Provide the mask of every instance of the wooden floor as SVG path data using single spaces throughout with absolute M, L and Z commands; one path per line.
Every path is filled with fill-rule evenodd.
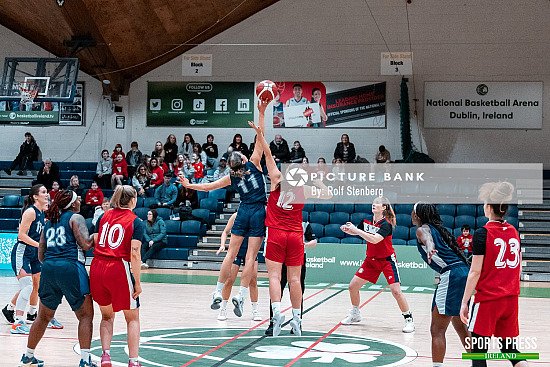
M 414 315 L 417 330 L 411 334 L 401 333 L 402 317 L 390 292 L 369 288 L 361 293 L 364 320 L 360 325 L 341 326 L 338 322 L 346 316 L 349 306 L 347 290 L 341 285 L 314 284 L 305 292 L 303 334 L 301 338 L 289 335 L 290 327 L 286 326 L 279 338 L 263 338 L 269 314 L 267 286 L 260 286 L 260 307 L 264 321 L 252 322 L 250 304 L 245 304 L 245 314 L 239 319 L 228 309 L 228 321 L 217 322 L 217 311 L 210 310 L 209 303 L 215 277 L 208 272 L 159 271 L 149 270 L 144 277 L 141 313 L 142 338 L 140 356 L 144 358 L 143 366 L 217 366 L 221 365 L 268 366 L 319 366 L 328 365 L 343 366 L 352 365 L 387 366 L 392 365 L 431 366 L 430 339 L 430 309 L 432 295 L 426 292 L 406 294 Z M 521 336 L 536 337 L 541 360 L 530 364 L 536 366 L 550 366 L 550 297 L 550 288 L 540 290 L 544 285 L 536 284 L 536 289 L 542 297 L 521 297 L 520 302 L 520 320 Z M 75 351 L 77 328 L 76 319 L 67 304 L 63 302 L 55 317 L 66 326 L 63 330 L 48 330 L 35 352 L 38 357 L 45 360 L 47 366 L 77 366 L 79 358 Z M 26 336 L 10 335 L 8 326 L 3 318 L 0 328 L 0 343 L 1 347 L 0 366 L 16 366 L 26 346 Z M 454 331 L 451 327 L 448 331 L 446 366 L 469 366 L 470 362 L 461 360 L 462 348 Z M 0 305 L 4 307 L 18 287 L 13 276 L 0 277 Z M 114 338 L 112 355 L 118 366 L 124 366 L 127 362 L 124 346 L 124 334 Z M 95 310 L 93 353 L 99 356 L 99 309 Z M 125 323 L 120 316 L 115 324 L 115 333 L 125 333 Z M 489 362 L 488 366 L 509 366 L 508 362 Z M 289 307 L 288 295 L 286 291 L 282 307 Z M 287 318 L 291 317 L 287 310 Z

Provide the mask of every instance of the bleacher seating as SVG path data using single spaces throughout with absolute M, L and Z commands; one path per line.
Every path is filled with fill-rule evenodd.
M 344 224 L 349 221 L 350 217 L 349 213 L 345 212 L 333 212 L 329 214 L 329 223 L 334 224 L 340 224 L 338 225 Z

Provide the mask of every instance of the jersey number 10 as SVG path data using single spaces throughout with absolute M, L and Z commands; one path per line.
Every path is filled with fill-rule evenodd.
M 99 244 L 101 247 L 105 247 L 105 241 L 108 245 L 112 250 L 118 248 L 121 244 L 124 238 L 124 229 L 120 223 L 115 224 L 111 228 L 109 223 L 106 223 L 102 226 L 99 240 Z

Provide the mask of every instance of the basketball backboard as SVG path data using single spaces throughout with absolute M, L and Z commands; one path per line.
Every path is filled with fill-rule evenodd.
M 38 87 L 38 92 L 34 100 L 36 102 L 72 102 L 74 98 L 76 89 L 76 84 L 79 68 L 79 60 L 76 58 L 24 58 L 10 57 L 5 59 L 4 66 L 0 88 L 0 101 L 10 101 L 22 99 L 19 87 L 20 83 L 35 83 Z

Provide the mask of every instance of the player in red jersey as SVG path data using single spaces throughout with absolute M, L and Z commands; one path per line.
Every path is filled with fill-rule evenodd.
M 366 219 L 357 226 L 350 223 L 341 226 L 342 231 L 348 234 L 360 236 L 367 241 L 366 257 L 362 265 L 358 270 L 349 285 L 350 299 L 353 306 L 348 316 L 341 323 L 347 325 L 360 322 L 362 318 L 359 307 L 360 301 L 360 288 L 368 282 L 375 284 L 382 272 L 388 283 L 393 296 L 396 300 L 405 320 L 402 332 L 409 333 L 415 330 L 413 318 L 407 301 L 401 290 L 400 281 L 395 253 L 392 243 L 392 232 L 395 225 L 395 214 L 388 199 L 384 197 L 377 197 L 372 203 L 373 223 Z
M 114 208 L 105 213 L 99 220 L 98 231 L 94 236 L 95 249 L 90 271 L 90 286 L 93 299 L 99 304 L 102 315 L 102 320 L 100 326 L 100 335 L 103 352 L 101 359 L 101 367 L 111 367 L 110 346 L 113 334 L 113 326 L 116 312 L 123 311 L 127 324 L 129 367 L 139 367 L 138 357 L 140 329 L 139 312 L 139 295 L 141 291 L 140 279 L 141 259 L 140 251 L 144 229 L 143 223 L 132 211 L 136 206 L 137 194 L 133 186 L 123 185 L 118 185 L 115 190 L 111 202 Z
M 281 188 L 282 176 L 271 153 L 267 142 L 260 127 L 256 126 L 253 122 L 248 122 L 256 131 L 257 143 L 261 148 L 266 157 L 266 163 L 271 183 L 271 191 L 268 199 L 265 224 L 267 228 L 266 233 L 266 245 L 264 251 L 268 273 L 270 298 L 272 303 L 273 317 L 273 336 L 279 336 L 285 317 L 280 313 L 281 303 L 281 274 L 283 263 L 287 268 L 287 276 L 290 292 L 293 318 L 290 324 L 295 335 L 301 336 L 301 309 L 302 295 L 300 279 L 302 266 L 304 261 L 304 242 L 303 237 L 302 214 L 305 199 L 312 197 L 311 186 L 298 186 L 284 192 Z M 321 198 L 329 198 L 325 188 L 321 188 Z M 295 170 L 300 169 L 297 164 Z M 302 172 L 294 172 L 295 175 Z
M 519 335 L 518 306 L 520 290 L 521 258 L 520 238 L 517 230 L 503 219 L 505 215 L 514 190 L 513 185 L 507 182 L 485 183 L 481 188 L 479 197 L 484 203 L 484 214 L 489 220 L 486 225 L 475 231 L 473 242 L 473 256 L 470 270 L 462 302 L 460 314 L 462 321 L 468 325 L 468 330 L 472 332 L 472 353 L 486 353 L 489 346 L 487 342 L 491 336 L 500 338 L 503 353 L 518 353 L 515 338 Z M 487 366 L 486 360 L 473 360 L 471 366 L 478 367 Z M 523 367 L 528 365 L 526 361 L 518 360 L 510 360 L 513 366 Z M 470 314 L 468 304 L 475 288 L 476 292 Z

